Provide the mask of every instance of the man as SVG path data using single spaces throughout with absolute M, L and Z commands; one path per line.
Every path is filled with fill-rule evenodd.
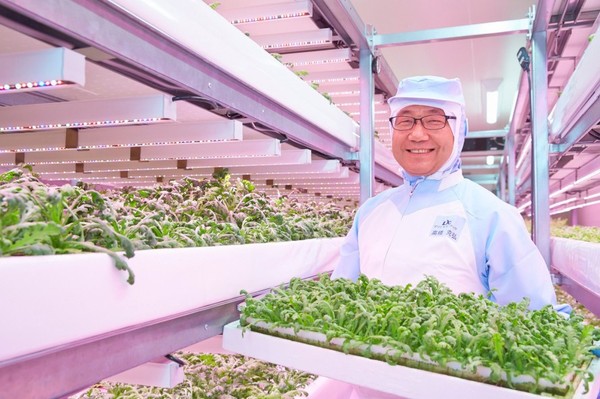
M 341 259 L 331 278 L 343 277 L 355 280 L 361 273 L 390 285 L 416 284 L 427 275 L 432 275 L 458 293 L 467 292 L 489 295 L 491 300 L 503 304 L 529 298 L 531 309 L 538 309 L 548 304 L 556 305 L 556 298 L 550 274 L 542 256 L 530 238 L 523 220 L 517 210 L 480 186 L 462 177 L 460 155 L 467 131 L 464 100 L 460 80 L 429 76 L 406 78 L 399 85 L 396 95 L 387 101 L 391 109 L 392 152 L 401 169 L 405 184 L 384 192 L 366 201 L 359 209 L 341 250 Z M 569 313 L 569 307 L 560 308 L 556 309 Z

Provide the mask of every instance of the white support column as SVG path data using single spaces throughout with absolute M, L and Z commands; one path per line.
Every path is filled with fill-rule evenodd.
M 538 1 L 538 9 L 532 32 L 532 56 L 531 89 L 532 151 L 531 163 L 532 167 L 532 237 L 545 260 L 547 265 L 550 266 L 551 256 L 550 252 L 549 205 L 549 158 L 548 127 L 547 118 L 548 114 L 547 93 L 547 36 L 546 29 L 552 7 L 549 1 Z
M 360 148 L 359 152 L 360 174 L 360 203 L 362 204 L 368 199 L 373 196 L 374 172 L 374 107 L 373 103 L 374 89 L 374 81 L 372 68 L 373 60 L 373 55 L 370 48 L 364 47 L 360 49 Z
M 515 139 L 515 132 L 511 131 L 507 136 L 507 155 L 508 159 L 506 161 L 507 169 L 508 203 L 514 206 L 516 205 L 516 181 L 515 177 L 516 173 L 516 162 Z

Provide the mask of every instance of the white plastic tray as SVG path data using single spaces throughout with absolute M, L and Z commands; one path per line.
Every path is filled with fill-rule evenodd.
M 312 373 L 404 398 L 413 399 L 427 399 L 441 397 L 448 399 L 480 398 L 493 399 L 530 399 L 543 397 L 538 395 L 455 377 L 398 365 L 393 366 L 382 361 L 370 359 L 333 350 L 247 330 L 243 331 L 238 322 L 234 322 L 225 326 L 223 336 L 223 347 L 228 350 L 285 366 Z M 586 394 L 582 383 L 577 389 L 572 399 L 596 399 L 600 389 L 600 360 L 595 360 L 589 368 L 595 377 Z

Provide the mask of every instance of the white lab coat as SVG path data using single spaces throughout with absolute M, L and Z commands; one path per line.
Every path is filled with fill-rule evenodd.
M 558 307 L 550 275 L 542 256 L 530 238 L 523 220 L 516 209 L 480 186 L 464 178 L 460 168 L 439 179 L 417 178 L 399 187 L 388 190 L 368 200 L 358 211 L 353 224 L 341 249 L 341 259 L 331 278 L 343 277 L 356 280 L 360 274 L 379 279 L 385 284 L 392 285 L 416 284 L 428 275 L 433 275 L 456 293 L 471 292 L 490 295 L 490 299 L 502 305 L 529 297 L 531 309 L 538 309 L 550 303 L 560 311 L 569 312 L 570 306 Z M 352 399 L 399 399 L 396 396 L 356 386 L 352 395 Z

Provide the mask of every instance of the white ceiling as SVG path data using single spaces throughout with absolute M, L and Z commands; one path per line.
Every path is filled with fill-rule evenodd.
M 517 91 L 521 70 L 516 57 L 517 49 L 527 45 L 526 34 L 510 34 L 510 35 L 401 46 L 381 49 L 382 53 L 398 79 L 416 75 L 435 75 L 460 78 L 463 86 L 471 131 L 502 129 L 507 125 Z M 382 0 L 375 3 L 367 0 L 353 0 L 352 3 L 366 24 L 372 25 L 379 34 L 386 34 L 424 30 L 527 18 L 528 10 L 532 3 L 532 0 L 512 0 L 508 1 L 486 0 L 461 0 L 447 1 L 425 0 L 418 1 L 402 0 Z M 500 103 L 498 123 L 491 125 L 485 123 L 484 97 L 485 93 L 482 82 L 487 79 L 503 79 L 499 87 Z

